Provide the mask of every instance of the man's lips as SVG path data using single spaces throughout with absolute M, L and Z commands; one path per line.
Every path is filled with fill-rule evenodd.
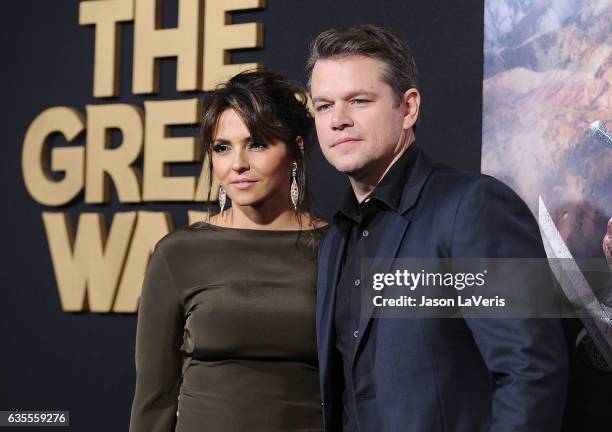
M 333 143 L 332 148 L 337 146 L 348 145 L 349 145 L 361 140 L 360 138 L 352 137 L 346 137 L 338 139 Z

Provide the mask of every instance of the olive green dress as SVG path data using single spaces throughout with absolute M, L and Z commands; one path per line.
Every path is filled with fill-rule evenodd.
M 144 282 L 139 312 L 136 347 L 136 386 L 130 425 L 130 432 L 255 431 L 322 431 L 322 426 L 315 330 L 316 248 L 324 230 L 304 231 L 272 231 L 224 228 L 201 223 L 172 232 L 158 243 L 150 260 Z

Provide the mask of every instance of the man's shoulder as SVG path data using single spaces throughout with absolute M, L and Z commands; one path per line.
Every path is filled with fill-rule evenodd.
M 488 182 L 504 184 L 498 180 L 488 175 L 484 174 L 460 169 L 437 162 L 433 162 L 432 171 L 429 180 L 430 181 L 452 186 L 452 190 L 465 190 L 477 183 Z
M 494 177 L 485 174 L 466 171 L 439 163 L 434 163 L 431 173 L 426 184 L 429 193 L 439 194 L 441 198 L 451 199 L 452 198 L 461 199 L 467 194 L 475 194 L 503 195 L 521 200 L 517 194 L 507 185 Z

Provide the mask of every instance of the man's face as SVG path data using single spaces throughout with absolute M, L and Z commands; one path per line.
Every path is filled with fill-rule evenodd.
M 404 147 L 406 136 L 412 124 L 407 128 L 405 105 L 397 100 L 391 87 L 383 81 L 384 64 L 379 60 L 356 55 L 347 57 L 317 60 L 313 69 L 311 81 L 311 92 L 315 113 L 315 121 L 319 142 L 323 153 L 329 162 L 339 171 L 356 180 L 382 175 L 394 158 Z

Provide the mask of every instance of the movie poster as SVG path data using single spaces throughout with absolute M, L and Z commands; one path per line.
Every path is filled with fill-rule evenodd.
M 535 216 L 539 216 L 540 197 L 573 257 L 603 257 L 602 242 L 608 221 L 612 215 L 612 146 L 592 137 L 589 127 L 596 120 L 612 129 L 612 0 L 486 0 L 485 9 L 482 171 L 507 183 L 526 201 Z
M 588 311 L 580 320 L 563 320 L 570 356 L 570 378 L 563 431 L 592 430 L 612 420 L 609 409 L 612 397 L 612 285 L 602 243 L 612 249 L 612 238 L 606 234 L 612 214 L 612 146 L 606 136 L 604 127 L 612 128 L 612 0 L 485 0 L 482 171 L 507 183 L 524 199 L 538 220 L 549 261 L 565 263 L 552 271 L 575 310 Z M 581 261 L 602 261 L 599 282 L 590 281 Z

